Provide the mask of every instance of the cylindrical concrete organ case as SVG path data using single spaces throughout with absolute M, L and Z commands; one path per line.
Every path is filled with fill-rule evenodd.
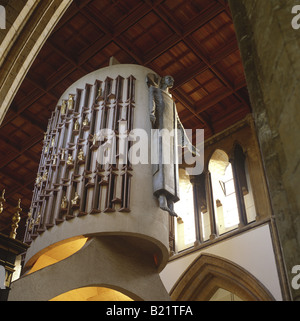
M 152 179 L 153 175 L 151 162 L 132 162 L 129 157 L 135 143 L 134 131 L 140 129 L 151 138 L 151 124 L 149 116 L 149 97 L 146 79 L 151 70 L 142 66 L 117 64 L 95 71 L 77 81 L 65 91 L 52 114 L 44 139 L 42 155 L 33 194 L 31 209 L 27 222 L 25 241 L 31 245 L 26 256 L 25 265 L 31 266 L 39 255 L 48 248 L 59 242 L 80 236 L 88 237 L 105 235 L 126 237 L 139 240 L 153 255 L 159 271 L 167 263 L 169 249 L 168 215 L 157 206 L 157 199 L 153 196 Z M 151 143 L 143 149 L 150 155 Z

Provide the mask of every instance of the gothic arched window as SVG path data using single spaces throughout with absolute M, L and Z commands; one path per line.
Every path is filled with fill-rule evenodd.
M 228 156 L 223 150 L 216 150 L 210 159 L 208 168 L 211 175 L 211 179 L 213 202 L 216 224 L 218 234 L 222 234 L 237 228 L 240 222 L 239 217 L 238 205 L 234 179 L 231 162 L 230 164 Z
M 195 220 L 194 209 L 193 190 L 193 186 L 190 180 L 190 177 L 184 169 L 180 167 L 179 174 L 179 190 L 180 200 L 175 204 L 174 208 L 179 217 L 177 218 L 175 226 L 176 230 L 176 234 L 175 238 L 176 240 L 177 250 L 180 251 L 188 248 L 193 246 L 196 239 L 195 232 Z
M 231 159 L 226 152 L 220 149 L 216 149 L 209 160 L 205 171 L 199 175 L 190 177 L 184 169 L 180 169 L 179 175 L 180 201 L 175 204 L 175 212 L 180 216 L 176 219 L 170 218 L 171 225 L 170 231 L 172 247 L 172 251 L 179 252 L 214 239 L 219 236 L 244 226 L 256 220 L 256 211 L 250 179 L 249 163 L 243 150 L 240 145 L 235 144 L 230 154 Z

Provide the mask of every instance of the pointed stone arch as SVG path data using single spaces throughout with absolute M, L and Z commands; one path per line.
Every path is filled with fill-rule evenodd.
M 238 265 L 226 259 L 213 255 L 203 253 L 193 262 L 177 282 L 171 291 L 171 299 L 177 301 L 208 301 L 219 288 L 226 290 L 236 295 L 244 301 L 274 301 L 273 297 L 267 289 L 250 273 Z
M 0 110 L 0 124 L 1 124 L 11 103 L 27 73 L 34 60 L 52 31 L 67 9 L 73 0 L 28 0 L 11 27 L 7 30 L 4 38 L 0 42 L 1 46 L 0 51 L 0 99 L 1 103 Z M 5 7 L 1 6 L 1 17 L 9 18 Z

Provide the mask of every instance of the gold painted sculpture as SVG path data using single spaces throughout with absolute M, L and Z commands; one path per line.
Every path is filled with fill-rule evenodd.
M 68 110 L 72 110 L 74 106 L 74 100 L 73 95 L 69 95 L 68 104 Z
M 73 165 L 73 158 L 71 154 L 69 154 L 68 157 L 67 161 L 67 165 Z
M 61 115 L 65 115 L 66 111 L 66 102 L 64 99 L 61 106 Z
M 83 149 L 80 149 L 79 153 L 78 154 L 78 160 L 80 161 L 84 161 L 85 159 L 85 158 L 84 154 Z
M 35 225 L 39 225 L 40 223 L 41 217 L 41 213 L 39 212 L 37 217 L 34 223 Z
M 2 213 L 4 209 L 4 204 L 2 203 L 6 202 L 5 197 L 5 188 L 2 193 L 2 196 L 0 198 L 0 214 Z
M 28 215 L 26 223 L 28 224 L 29 220 L 30 221 L 32 217 L 32 208 L 30 208 L 30 212 L 29 210 Z
M 21 217 L 20 212 L 22 211 L 21 204 L 21 199 L 19 199 L 15 214 L 13 215 L 12 222 L 12 226 L 11 224 L 12 229 L 10 234 L 10 238 L 15 239 L 17 234 L 16 232 L 18 227 L 18 223 L 20 222 Z
M 79 126 L 80 126 L 78 119 L 77 118 L 74 124 L 74 130 L 77 131 L 79 130 Z
M 98 138 L 97 134 L 95 134 L 93 135 L 92 144 L 95 145 L 97 144 L 97 140 Z
M 80 198 L 77 192 L 75 192 L 75 196 L 73 200 L 71 200 L 72 207 L 73 206 L 79 205 Z
M 102 90 L 101 86 L 98 90 L 97 96 L 95 100 L 96 104 L 98 102 L 102 95 Z
M 86 116 L 83 122 L 83 126 L 89 126 L 89 120 L 87 116 Z
M 31 231 L 33 228 L 34 224 L 34 220 L 32 218 L 29 222 L 28 231 Z
M 65 149 L 62 149 L 61 152 L 61 161 L 65 161 Z
M 41 185 L 41 182 L 42 178 L 38 173 L 38 175 L 35 182 L 38 187 L 42 186 Z
M 62 200 L 61 207 L 61 209 L 67 209 L 68 205 L 68 200 L 66 196 L 64 196 Z
M 33 227 L 34 223 L 34 221 L 32 217 L 33 213 L 32 215 L 32 207 L 28 213 L 27 221 L 26 222 L 28 229 L 28 231 L 31 231 Z
M 46 169 L 45 171 L 41 179 L 42 179 L 43 183 L 45 181 L 47 181 L 48 176 L 48 172 Z

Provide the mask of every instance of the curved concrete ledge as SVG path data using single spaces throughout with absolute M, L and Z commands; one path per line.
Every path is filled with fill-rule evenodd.
M 143 251 L 121 237 L 115 237 L 106 236 L 104 237 L 97 237 L 90 239 L 82 249 L 64 260 L 28 275 L 21 278 L 13 283 L 9 298 L 10 301 L 47 301 L 61 294 L 78 288 L 90 286 L 103 286 L 120 291 L 134 300 L 157 301 L 168 301 L 170 298 L 159 276 L 153 258 Z

